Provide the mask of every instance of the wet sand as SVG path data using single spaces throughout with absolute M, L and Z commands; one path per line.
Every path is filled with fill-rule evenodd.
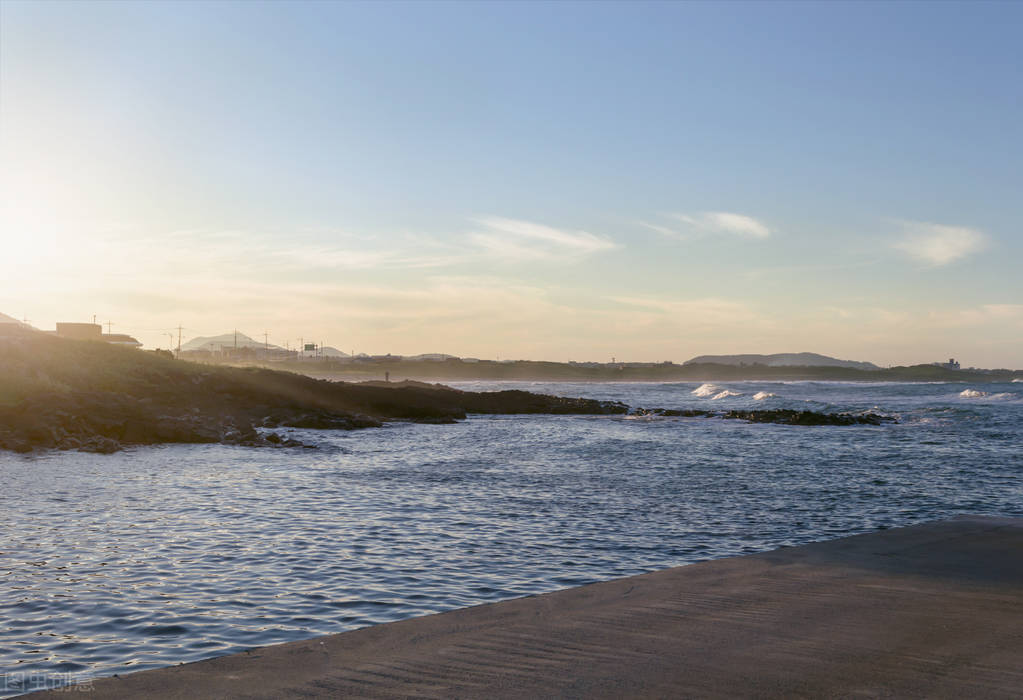
M 413 619 L 183 665 L 93 681 L 87 698 L 188 698 L 469 697 L 476 698 L 591 697 L 879 697 L 1018 698 L 1023 692 L 1023 519 L 967 517 L 758 554 L 701 563 L 618 580 Z M 68 698 L 67 691 L 33 694 L 32 698 Z

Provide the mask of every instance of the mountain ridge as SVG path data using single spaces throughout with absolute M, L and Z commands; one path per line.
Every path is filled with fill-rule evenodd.
M 843 367 L 867 370 L 876 370 L 881 368 L 870 362 L 843 360 L 816 353 L 806 352 L 794 353 L 716 355 L 703 355 L 695 357 L 683 363 L 684 365 L 699 364 L 714 364 L 734 366 L 755 365 L 761 365 L 771 367 Z

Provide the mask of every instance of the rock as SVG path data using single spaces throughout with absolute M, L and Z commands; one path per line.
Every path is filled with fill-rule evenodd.
M 692 409 L 675 409 L 655 408 L 651 409 L 639 408 L 634 411 L 634 415 L 644 416 L 651 415 L 670 417 L 706 417 L 716 415 L 712 411 Z
M 289 427 L 311 429 L 351 429 L 351 424 L 348 417 L 338 416 L 324 412 L 308 413 L 300 415 L 294 418 L 287 419 L 279 424 Z
M 117 441 L 107 438 L 101 436 L 97 436 L 81 444 L 79 449 L 84 452 L 104 454 L 111 454 L 122 449 L 122 447 Z
M 872 413 L 857 414 L 839 413 L 824 413 L 809 411 L 797 411 L 789 409 L 755 410 L 732 410 L 725 412 L 691 409 L 637 408 L 632 415 L 643 416 L 687 417 L 715 417 L 727 419 L 738 419 L 756 423 L 769 423 L 810 426 L 829 425 L 843 426 L 860 424 L 879 425 L 899 422 L 894 418 Z
M 809 411 L 797 411 L 789 409 L 772 409 L 774 410 L 729 411 L 720 416 L 727 419 L 740 419 L 758 423 L 774 423 L 790 425 L 815 426 L 825 425 L 844 426 L 861 424 L 878 425 L 885 423 L 898 423 L 895 418 L 871 413 L 859 414 L 837 413 L 824 413 Z

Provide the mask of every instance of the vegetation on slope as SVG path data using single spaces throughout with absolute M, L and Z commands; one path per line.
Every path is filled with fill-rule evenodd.
M 78 341 L 11 329 L 0 340 L 0 448 L 27 451 L 38 448 L 81 449 L 105 452 L 136 444 L 220 442 L 251 445 L 286 443 L 278 436 L 258 432 L 255 428 L 282 426 L 353 429 L 381 425 L 381 421 L 399 419 L 432 422 L 451 422 L 471 413 L 624 413 L 628 408 L 618 403 L 547 396 L 518 391 L 482 393 L 464 392 L 446 387 L 409 382 L 349 384 L 265 369 L 201 365 L 146 352 L 94 342 Z

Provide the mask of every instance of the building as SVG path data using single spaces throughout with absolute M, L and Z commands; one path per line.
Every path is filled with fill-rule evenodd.
M 960 363 L 953 358 L 949 358 L 948 362 L 936 362 L 932 364 L 945 369 L 956 370 L 960 370 Z
M 110 344 L 130 347 L 141 348 L 142 344 L 138 340 L 131 336 L 126 334 L 103 334 L 100 339 Z
M 89 323 L 80 323 L 58 322 L 54 334 L 60 337 L 78 340 L 98 341 L 121 346 L 141 348 L 142 344 L 132 336 L 124 334 L 103 334 L 101 324 Z
M 102 325 L 91 323 L 77 323 L 57 322 L 55 334 L 60 337 L 78 340 L 102 340 Z

